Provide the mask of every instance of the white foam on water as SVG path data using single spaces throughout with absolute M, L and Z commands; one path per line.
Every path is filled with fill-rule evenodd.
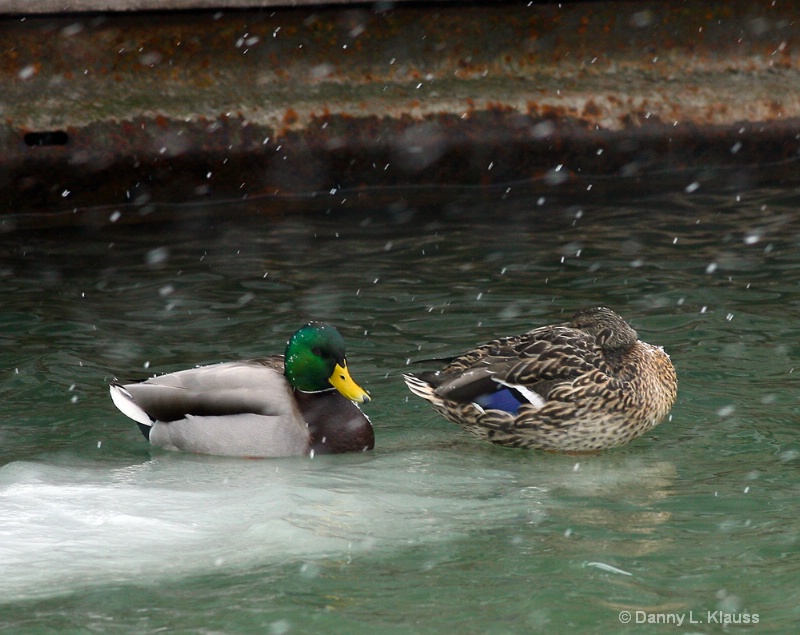
M 337 464 L 332 458 L 261 461 L 210 460 L 169 455 L 157 457 L 142 464 L 116 469 L 15 462 L 0 468 L 0 602 L 68 593 L 79 587 L 113 583 L 137 583 L 207 571 L 220 567 L 250 567 L 261 563 L 343 556 L 349 553 L 402 546 L 454 534 L 466 514 L 495 515 L 502 501 L 484 498 L 485 485 L 467 490 L 463 479 L 437 479 L 433 489 L 428 475 L 415 472 L 415 460 L 385 458 Z
M 144 584 L 221 570 L 241 570 L 269 563 L 310 563 L 319 558 L 345 558 L 467 536 L 472 531 L 543 518 L 557 501 L 552 496 L 560 491 L 589 497 L 643 489 L 655 496 L 674 479 L 674 466 L 611 458 L 581 461 L 576 472 L 573 459 L 545 462 L 519 460 L 509 453 L 489 462 L 483 455 L 463 456 L 457 452 L 419 451 L 278 460 L 235 460 L 164 453 L 137 464 L 112 467 L 102 463 L 58 464 L 19 461 L 0 467 L 0 602 L 65 594 L 81 588 L 112 584 Z

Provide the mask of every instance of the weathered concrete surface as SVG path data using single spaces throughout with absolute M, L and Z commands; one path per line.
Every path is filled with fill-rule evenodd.
M 0 0 L 0 14 L 26 15 L 89 12 L 123 12 L 153 10 L 163 11 L 168 10 L 227 9 L 299 6 L 321 4 L 316 0 Z M 352 0 L 326 0 L 326 4 L 357 4 Z M 392 0 L 391 4 L 395 4 L 414 0 Z
M 453 188 L 491 195 L 522 189 L 545 192 L 610 188 L 635 182 L 652 189 L 713 181 L 727 183 L 800 182 L 800 90 L 799 10 L 790 2 L 740 0 L 701 4 L 678 2 L 613 2 L 460 6 L 451 4 L 277 9 L 266 11 L 147 13 L 0 19 L 0 212 L 45 214 L 88 206 L 262 196 L 265 206 L 354 204 L 369 199 L 437 202 L 453 195 Z

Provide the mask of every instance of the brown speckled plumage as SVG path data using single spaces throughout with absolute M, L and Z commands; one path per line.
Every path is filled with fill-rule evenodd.
M 570 452 L 596 451 L 626 444 L 660 423 L 670 410 L 677 395 L 677 376 L 668 355 L 660 348 L 638 340 L 636 332 L 618 315 L 604 306 L 578 311 L 568 323 L 540 327 L 522 335 L 496 339 L 454 358 L 442 370 L 408 374 L 403 377 L 411 391 L 429 402 L 438 413 L 476 437 L 503 446 Z M 526 398 L 516 412 L 481 407 L 474 400 L 505 387 L 511 387 Z

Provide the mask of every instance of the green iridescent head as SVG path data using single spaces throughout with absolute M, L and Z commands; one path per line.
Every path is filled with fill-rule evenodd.
M 305 392 L 316 392 L 336 388 L 344 397 L 357 402 L 369 402 L 369 394 L 355 383 L 348 371 L 345 354 L 345 343 L 337 329 L 330 325 L 318 322 L 310 322 L 293 334 L 287 344 L 284 363 L 285 368 L 284 373 L 291 386 Z

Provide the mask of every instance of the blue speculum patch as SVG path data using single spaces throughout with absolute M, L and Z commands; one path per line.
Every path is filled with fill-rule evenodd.
M 528 403 L 517 391 L 508 388 L 504 388 L 495 392 L 480 396 L 473 401 L 485 409 L 496 409 L 505 411 L 513 414 L 517 414 L 520 406 L 524 403 Z

